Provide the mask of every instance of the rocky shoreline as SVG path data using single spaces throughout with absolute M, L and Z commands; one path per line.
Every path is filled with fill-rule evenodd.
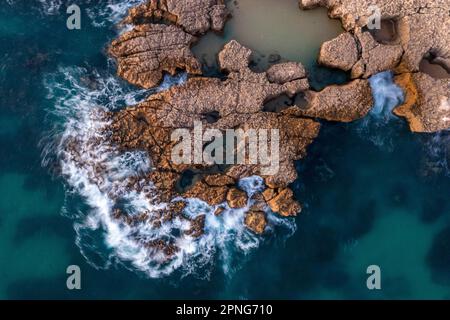
M 121 151 L 145 150 L 150 157 L 154 169 L 144 177 L 146 182 L 155 186 L 158 191 L 158 201 L 170 203 L 169 207 L 151 215 L 130 216 L 117 209 L 114 216 L 131 224 L 134 219 L 144 220 L 157 229 L 159 220 L 173 219 L 176 215 L 190 221 L 191 228 L 186 234 L 196 237 L 202 237 L 205 217 L 188 218 L 182 214 L 186 204 L 182 199 L 195 198 L 217 207 L 214 214 L 219 215 L 226 207 L 235 209 L 244 208 L 249 202 L 249 195 L 239 188 L 239 180 L 257 175 L 264 179 L 264 191 L 250 195 L 252 202 L 244 220 L 245 225 L 256 234 L 263 234 L 266 228 L 268 210 L 284 217 L 297 215 L 302 209 L 288 186 L 298 177 L 293 162 L 306 156 L 306 149 L 319 134 L 320 126 L 319 119 L 330 121 L 349 122 L 363 118 L 372 110 L 373 100 L 368 78 L 381 71 L 392 70 L 396 73 L 395 82 L 405 90 L 405 103 L 394 110 L 394 114 L 406 118 L 413 132 L 432 132 L 450 128 L 449 79 L 435 79 L 420 71 L 420 61 L 431 53 L 434 62 L 450 67 L 449 18 L 450 1 L 434 1 L 431 7 L 428 1 L 375 1 L 382 10 L 383 26 L 395 25 L 394 31 L 382 41 L 366 29 L 369 7 L 374 1 L 299 0 L 299 5 L 303 10 L 323 5 L 329 9 L 330 17 L 341 19 L 346 32 L 322 45 L 318 59 L 320 64 L 350 72 L 352 80 L 347 84 L 329 86 L 319 92 L 310 90 L 305 68 L 298 62 L 279 63 L 258 74 L 249 68 L 251 51 L 236 41 L 228 42 L 217 57 L 223 78 L 203 77 L 201 64 L 191 52 L 191 47 L 208 31 L 221 32 L 229 16 L 224 0 L 151 0 L 131 10 L 123 23 L 133 25 L 132 29 L 112 42 L 109 52 L 118 62 L 118 75 L 132 84 L 145 88 L 153 88 L 161 82 L 165 73 L 174 74 L 182 69 L 190 75 L 186 83 L 150 96 L 142 103 L 108 115 L 112 122 L 107 129 L 111 136 L 110 142 Z M 170 157 L 174 145 L 170 134 L 176 129 L 192 129 L 197 120 L 206 128 L 222 131 L 229 129 L 267 129 L 276 128 L 280 130 L 280 171 L 275 175 L 263 176 L 260 165 L 231 165 L 224 167 L 201 165 L 175 164 Z M 265 103 L 283 95 L 293 98 L 304 95 L 307 104 L 289 106 L 273 112 L 265 109 Z M 161 240 L 148 245 L 170 256 L 177 248 Z M 187 171 L 193 176 L 187 188 L 180 189 L 179 185 Z M 142 184 L 141 178 L 129 183 L 129 188 L 138 190 Z

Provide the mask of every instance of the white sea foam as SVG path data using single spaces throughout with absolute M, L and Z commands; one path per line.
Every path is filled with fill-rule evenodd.
M 46 77 L 45 84 L 49 90 L 48 98 L 55 103 L 51 112 L 52 122 L 58 123 L 50 133 L 43 155 L 45 165 L 50 165 L 56 159 L 60 167 L 60 173 L 65 179 L 71 197 L 81 197 L 85 205 L 74 210 L 68 203 L 64 213 L 75 220 L 76 242 L 85 258 L 96 268 L 107 268 L 113 265 L 120 264 L 130 269 L 143 272 L 150 277 L 163 277 L 179 270 L 182 276 L 193 273 L 206 278 L 214 261 L 218 258 L 225 273 L 229 273 L 239 267 L 243 257 L 258 246 L 263 239 L 247 229 L 244 224 L 245 214 L 253 203 L 251 196 L 256 192 L 264 189 L 262 178 L 256 176 L 242 179 L 238 185 L 250 196 L 247 206 L 241 209 L 230 209 L 226 203 L 219 205 L 226 210 L 219 216 L 213 215 L 218 206 L 211 206 L 198 199 L 183 199 L 187 204 L 184 215 L 190 219 L 205 214 L 205 233 L 198 239 L 184 233 L 191 227 L 187 219 L 177 218 L 170 221 L 163 221 L 159 228 L 145 221 L 129 225 L 114 217 L 114 209 L 119 208 L 131 216 L 145 212 L 152 219 L 158 210 L 167 207 L 168 203 L 157 203 L 157 189 L 140 177 L 151 169 L 149 155 L 142 151 L 120 153 L 108 143 L 106 128 L 109 124 L 105 112 L 138 103 L 149 91 L 135 91 L 114 77 L 103 76 L 95 72 L 90 77 L 86 77 L 87 71 L 79 68 L 67 68 Z M 269 226 L 268 232 L 278 227 L 283 228 L 290 234 L 295 231 L 294 219 L 284 219 L 268 213 Z M 169 259 L 159 250 L 150 248 L 144 244 L 156 240 L 164 240 L 180 249 Z M 158 91 L 186 81 L 186 74 L 175 77 L 166 77 Z M 140 189 L 136 190 L 127 187 L 131 177 L 140 180 Z
M 393 109 L 404 101 L 404 94 L 401 88 L 393 82 L 393 75 L 391 71 L 386 71 L 374 75 L 369 78 L 369 82 L 371 87 L 374 103 L 373 107 L 369 114 L 358 123 L 357 129 L 361 137 L 370 141 L 375 145 L 386 150 L 393 150 L 393 131 L 387 127 L 392 126 L 393 121 L 398 120 L 393 113 Z
M 129 9 L 138 5 L 146 1 L 147 0 L 110 0 L 101 5 L 95 4 L 95 2 L 90 6 L 86 10 L 87 14 L 91 20 L 93 26 L 98 27 L 104 27 L 109 24 L 119 23 L 126 15 Z

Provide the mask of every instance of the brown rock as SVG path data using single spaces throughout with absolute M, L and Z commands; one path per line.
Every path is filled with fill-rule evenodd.
M 301 207 L 293 198 L 293 193 L 291 189 L 287 188 L 284 189 L 271 200 L 267 202 L 269 206 L 273 212 L 278 213 L 283 216 L 295 216 L 301 211 Z
M 275 83 L 281 84 L 292 81 L 301 79 L 306 78 L 306 71 L 302 64 L 293 62 L 289 62 L 285 63 L 282 63 L 271 66 L 267 71 L 267 77 L 270 82 Z
M 266 217 L 264 212 L 260 211 L 255 211 L 251 210 L 246 214 L 245 219 L 245 225 L 251 230 L 257 234 L 262 234 L 264 231 L 266 227 L 267 223 Z
M 118 75 L 133 84 L 146 88 L 150 88 L 159 84 L 162 79 L 165 71 L 174 75 L 177 69 L 183 69 L 192 74 L 201 74 L 201 66 L 190 50 L 190 47 L 197 39 L 176 26 L 158 25 L 139 25 L 132 30 L 123 34 L 116 40 L 112 42 L 109 53 L 118 60 Z
M 241 208 L 245 207 L 247 204 L 248 198 L 246 193 L 236 188 L 231 188 L 228 192 L 226 198 L 229 206 L 234 209 Z
M 339 0 L 299 0 L 300 8 L 312 8 L 318 6 L 328 7 L 330 17 L 341 19 L 343 26 L 348 32 L 326 43 L 322 47 L 319 61 L 329 66 L 340 68 L 347 71 L 354 60 L 355 50 L 354 46 L 349 46 L 351 35 L 356 39 L 358 57 L 351 70 L 352 78 L 368 77 L 379 72 L 392 69 L 398 74 L 409 73 L 415 73 L 420 70 L 421 61 L 426 57 L 431 57 L 434 62 L 439 64 L 448 72 L 450 68 L 450 21 L 449 17 L 450 1 L 446 0 L 427 1 L 423 0 Z M 449 76 L 442 80 L 434 80 L 418 73 L 399 80 L 408 91 L 409 97 L 406 104 L 396 109 L 396 114 L 407 118 L 413 131 L 426 132 L 432 132 L 449 128 L 445 107 L 448 94 L 444 93 L 450 82 Z M 369 8 L 374 5 L 381 9 L 381 30 L 365 31 L 374 12 Z M 346 53 L 347 47 L 352 48 Z M 418 103 L 411 103 L 414 99 Z M 410 84 L 413 78 L 414 85 Z
M 215 216 L 220 216 L 225 210 L 225 208 L 223 207 L 219 207 L 221 206 L 217 207 L 217 208 L 214 213 Z
M 234 185 L 236 182 L 233 178 L 227 175 L 221 174 L 216 174 L 212 175 L 207 175 L 204 179 L 205 183 L 209 185 L 210 186 L 219 186 Z
M 223 203 L 226 199 L 229 188 L 226 186 L 216 187 L 212 187 L 208 185 L 202 181 L 199 181 L 192 187 L 186 192 L 182 196 L 189 198 L 197 198 L 211 205 L 217 205 Z
M 434 132 L 450 128 L 450 82 L 446 79 L 434 79 L 428 75 L 423 73 L 419 73 L 411 74 L 407 73 L 396 77 L 395 82 L 405 91 L 405 100 L 404 104 L 394 109 L 394 113 L 399 116 L 405 117 L 409 124 L 411 131 L 416 132 Z
M 191 227 L 189 230 L 185 231 L 186 234 L 191 236 L 195 238 L 198 238 L 203 235 L 206 216 L 204 215 L 200 215 L 191 221 Z
M 349 122 L 354 121 L 363 117 L 370 111 L 373 105 L 373 100 L 369 82 L 365 80 L 356 79 L 345 85 L 335 85 L 329 86 L 319 92 L 307 91 L 306 98 L 308 104 L 307 108 L 297 108 L 294 114 L 301 116 L 305 116 L 324 119 L 331 121 Z
M 347 32 L 348 33 L 343 33 L 334 39 L 333 39 L 322 44 L 319 55 L 318 60 L 319 63 L 328 67 L 341 69 L 345 71 L 351 70 L 359 58 L 359 54 L 358 50 L 357 43 L 354 37 L 351 33 Z
M 123 22 L 125 24 L 138 24 L 159 22 L 171 24 L 175 24 L 188 33 L 195 35 L 205 33 L 209 30 L 220 32 L 223 28 L 229 13 L 225 5 L 225 1 L 221 0 L 149 0 L 149 1 L 131 9 L 128 15 Z

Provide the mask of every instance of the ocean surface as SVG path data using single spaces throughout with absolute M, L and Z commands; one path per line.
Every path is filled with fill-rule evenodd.
M 368 118 L 349 124 L 324 122 L 320 136 L 308 150 L 308 157 L 296 163 L 299 177 L 292 187 L 298 200 L 305 206 L 302 213 L 294 219 L 273 218 L 274 229 L 263 237 L 257 237 L 240 228 L 231 214 L 225 221 L 210 221 L 209 237 L 204 243 L 186 246 L 186 253 L 199 259 L 180 258 L 174 265 L 162 266 L 141 257 L 139 249 L 127 244 L 127 233 L 104 218 L 108 208 L 107 185 L 97 188 L 89 184 L 88 172 L 74 164 L 61 147 L 61 141 L 74 138 L 91 152 L 91 141 L 103 124 L 97 115 L 105 110 L 116 110 L 140 101 L 153 92 L 185 82 L 186 74 L 166 78 L 161 87 L 154 90 L 140 90 L 115 77 L 115 63 L 105 54 L 108 43 L 123 31 L 115 27 L 129 8 L 141 0 L 77 1 L 51 0 L 1 0 L 0 7 L 0 299 L 75 299 L 182 299 L 186 298 L 233 299 L 279 298 L 298 299 L 436 299 L 450 298 L 450 169 L 450 133 L 412 134 L 403 120 L 393 117 L 390 110 L 403 99 L 401 90 L 394 85 L 389 71 L 370 79 L 377 103 Z M 222 36 L 209 35 L 211 46 L 203 39 L 197 51 L 207 62 L 224 41 L 235 38 L 259 53 L 256 58 L 264 60 L 271 54 L 278 54 L 283 59 L 298 60 L 308 67 L 314 88 L 347 80 L 345 74 L 316 67 L 314 60 L 321 42 L 334 37 L 341 31 L 339 23 L 327 19 L 325 10 L 311 11 L 315 19 L 302 18 L 295 41 L 277 41 L 281 30 L 295 27 L 296 0 L 263 0 L 276 21 L 286 21 L 288 27 L 255 28 L 264 21 L 257 17 L 268 12 L 260 8 L 252 13 L 250 4 L 254 0 L 239 0 L 232 5 L 236 22 L 232 20 Z M 141 154 L 118 155 L 114 154 L 107 161 L 113 175 L 146 168 L 146 156 Z M 67 4 L 78 3 L 82 12 L 82 30 L 66 29 Z M 66 286 L 68 265 L 78 265 L 81 270 L 81 290 L 68 290 Z M 368 290 L 366 268 L 375 264 L 381 269 L 381 290 Z M 92 161 L 105 161 L 98 153 L 86 152 Z M 260 34 L 250 32 L 252 25 Z M 193 203 L 193 214 L 199 204 Z M 309 12 L 299 12 L 305 18 Z

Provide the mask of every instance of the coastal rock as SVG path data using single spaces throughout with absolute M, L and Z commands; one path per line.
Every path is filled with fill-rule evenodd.
M 320 53 L 319 62 L 325 65 L 347 71 L 351 70 L 352 78 L 367 78 L 381 71 L 392 70 L 397 74 L 416 73 L 420 70 L 421 63 L 426 57 L 447 71 L 448 76 L 442 80 L 438 79 L 434 80 L 422 75 L 411 75 L 414 85 L 406 84 L 408 76 L 402 79 L 404 86 L 410 89 L 410 102 L 415 93 L 415 102 L 408 107 L 404 105 L 396 110 L 396 114 L 407 118 L 413 131 L 426 132 L 432 132 L 450 128 L 450 123 L 446 121 L 447 116 L 443 115 L 442 106 L 446 106 L 443 92 L 450 84 L 450 21 L 449 17 L 450 7 L 450 1 L 446 0 L 429 1 L 425 0 L 413 0 L 407 1 L 393 0 L 299 0 L 300 8 L 307 9 L 319 6 L 328 7 L 329 17 L 341 19 L 344 28 L 347 32 L 323 44 Z M 377 30 L 369 30 L 368 25 L 374 12 L 373 5 L 380 9 L 381 17 L 381 28 Z M 429 85 L 432 81 L 437 87 L 433 88 Z M 356 41 L 356 51 L 351 38 Z M 417 90 L 411 90 L 414 86 Z M 355 62 L 355 53 L 357 57 Z
M 304 116 L 323 119 L 331 121 L 349 122 L 354 121 L 363 117 L 370 111 L 373 105 L 373 100 L 369 83 L 367 80 L 358 79 L 344 85 L 335 85 L 329 86 L 319 92 L 308 91 L 305 96 L 308 103 L 308 108 L 299 108 L 295 110 L 295 114 L 299 116 Z
M 288 62 L 286 63 L 282 63 L 271 66 L 267 71 L 267 77 L 270 82 L 275 83 L 281 84 L 295 80 L 306 78 L 307 74 L 305 69 L 301 63 Z
M 109 51 L 111 55 L 117 59 L 118 65 L 118 75 L 133 84 L 146 88 L 151 88 L 157 86 L 163 78 L 165 72 L 174 75 L 177 69 L 186 71 L 190 74 L 201 75 L 201 64 L 194 56 L 190 48 L 198 40 L 196 36 L 204 34 L 210 29 L 218 32 L 222 30 L 229 14 L 223 0 L 150 0 L 130 10 L 128 15 L 122 23 L 134 26 L 131 31 L 126 32 L 112 42 Z
M 394 113 L 399 116 L 405 117 L 409 124 L 411 131 L 416 132 L 434 132 L 446 129 L 450 127 L 450 82 L 444 79 L 434 79 L 429 75 L 422 73 L 413 73 L 415 74 L 406 73 L 395 77 L 395 83 L 402 87 L 405 93 L 405 103 L 394 109 Z
M 124 19 L 123 24 L 131 24 L 136 25 L 141 24 L 158 23 L 175 24 L 186 32 L 193 35 L 203 34 L 210 30 L 221 32 L 229 15 L 229 12 L 226 7 L 224 0 L 148 0 L 148 1 L 129 10 L 128 16 Z
M 264 212 L 260 211 L 255 211 L 251 210 L 246 214 L 245 219 L 245 225 L 251 230 L 257 234 L 263 234 L 267 224 L 267 222 L 266 217 Z
M 281 215 L 286 217 L 291 216 L 296 216 L 301 210 L 300 204 L 293 199 L 293 193 L 291 189 L 287 188 L 281 191 L 273 198 L 267 203 L 272 211 L 280 214 Z
M 118 65 L 118 75 L 129 82 L 144 88 L 151 88 L 159 84 L 162 79 L 165 71 L 174 75 L 178 69 L 182 69 L 192 74 L 201 74 L 201 66 L 190 50 L 190 47 L 197 39 L 176 26 L 160 25 L 152 24 L 154 25 L 141 25 L 137 26 L 132 30 L 121 35 L 118 39 L 113 41 L 109 50 L 110 54 L 117 59 Z
M 328 67 L 341 69 L 345 71 L 351 70 L 358 60 L 358 50 L 357 43 L 354 37 L 351 33 L 347 32 L 342 34 L 335 38 L 322 44 L 319 53 L 318 62 L 323 65 Z
M 242 208 L 246 206 L 248 201 L 247 194 L 243 191 L 240 190 L 236 188 L 231 188 L 228 192 L 226 197 L 229 207 L 235 209 Z
M 152 95 L 138 105 L 110 114 L 111 124 L 108 129 L 111 133 L 111 141 L 123 151 L 132 150 L 145 150 L 150 157 L 154 170 L 147 176 L 147 180 L 162 190 L 166 201 L 179 196 L 186 198 L 197 198 L 213 206 L 228 202 L 231 208 L 244 208 L 247 203 L 247 194 L 236 187 L 237 180 L 254 175 L 262 176 L 266 185 L 270 188 L 285 188 L 297 178 L 294 161 L 305 156 L 307 147 L 317 137 L 320 127 L 318 122 L 287 112 L 276 113 L 263 111 L 265 102 L 280 95 L 292 96 L 309 88 L 303 67 L 299 64 L 283 64 L 279 67 L 273 67 L 270 82 L 267 72 L 257 73 L 250 70 L 249 65 L 251 51 L 235 41 L 231 41 L 223 49 L 218 56 L 221 69 L 229 71 L 226 79 L 195 77 L 188 79 L 186 83 Z M 194 126 L 200 122 L 204 129 L 215 129 L 223 133 L 228 129 L 242 129 L 244 132 L 251 129 L 277 130 L 279 137 L 279 157 L 273 174 L 263 174 L 264 164 L 239 164 L 229 165 L 222 173 L 207 173 L 211 165 L 204 163 L 175 163 L 172 158 L 172 150 L 179 141 L 172 141 L 172 133 L 177 129 L 184 129 L 191 134 Z M 284 191 L 272 207 L 283 215 L 292 215 L 297 213 L 301 207 L 293 200 L 293 193 Z M 176 187 L 187 169 L 202 173 L 196 176 L 187 190 L 181 191 Z M 261 221 L 260 215 L 253 214 L 248 221 Z M 262 222 L 252 222 L 257 232 L 261 230 Z M 280 75 L 280 70 L 288 70 L 288 75 Z M 259 204 L 259 208 L 264 207 L 264 198 Z M 218 209 L 215 214 L 220 215 L 223 210 Z M 269 145 L 273 141 L 269 134 Z

